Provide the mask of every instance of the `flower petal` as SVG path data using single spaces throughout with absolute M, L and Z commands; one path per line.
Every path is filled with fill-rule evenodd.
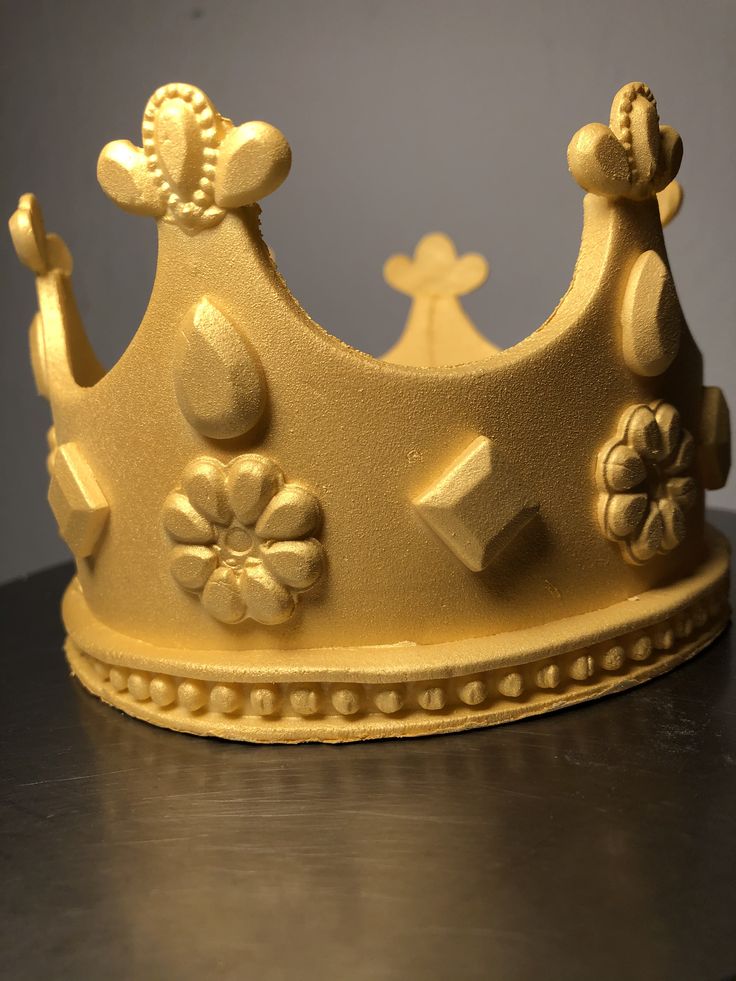
M 632 489 L 644 481 L 646 474 L 646 469 L 639 454 L 629 446 L 619 443 L 611 449 L 605 460 L 603 467 L 604 479 L 607 489 L 615 491 L 626 491 Z
M 683 512 L 679 504 L 672 500 L 664 499 L 659 502 L 659 509 L 662 516 L 664 529 L 661 547 L 667 551 L 674 549 L 684 540 L 687 530 Z
M 605 516 L 606 530 L 608 534 L 616 538 L 625 538 L 636 532 L 641 525 L 646 515 L 648 504 L 648 498 L 645 493 L 633 494 L 622 493 L 613 495 L 609 499 L 606 506 Z
M 256 454 L 245 454 L 233 460 L 228 468 L 227 487 L 231 506 L 240 522 L 245 525 L 253 525 L 258 519 L 265 506 L 277 491 L 281 483 L 281 475 L 278 466 L 267 458 Z
M 640 454 L 648 459 L 655 460 L 661 457 L 663 447 L 660 431 L 654 413 L 651 408 L 645 405 L 639 405 L 634 409 L 629 418 L 626 428 L 626 437 L 629 444 Z
M 673 477 L 666 481 L 666 492 L 668 497 L 673 500 L 685 511 L 689 510 L 694 504 L 697 498 L 697 486 L 693 478 L 689 477 Z
M 191 590 L 198 590 L 202 589 L 217 566 L 217 558 L 213 550 L 207 546 L 187 545 L 179 545 L 172 549 L 170 564 L 170 569 L 173 576 L 183 588 Z
M 662 401 L 656 408 L 655 415 L 661 436 L 662 446 L 662 459 L 667 459 L 672 455 L 680 441 L 682 430 L 679 412 L 671 405 Z
M 201 457 L 192 461 L 184 471 L 183 486 L 192 505 L 206 517 L 212 521 L 224 524 L 229 523 L 232 513 L 227 498 L 224 467 L 216 460 Z
M 223 623 L 234 624 L 243 619 L 245 615 L 245 605 L 238 586 L 238 577 L 232 569 L 225 567 L 220 567 L 213 572 L 203 591 L 202 598 L 203 605 L 211 615 Z
M 306 589 L 315 583 L 322 573 L 323 563 L 323 548 L 315 538 L 298 541 L 272 541 L 264 543 L 261 548 L 264 565 L 282 583 L 297 589 Z
M 214 530 L 210 522 L 193 507 L 187 496 L 179 492 L 171 492 L 165 500 L 163 510 L 163 523 L 165 528 L 174 539 L 187 543 L 202 544 L 208 544 L 214 542 L 215 538 Z
M 694 439 L 688 431 L 683 431 L 680 443 L 673 458 L 664 468 L 664 472 L 668 475 L 679 475 L 688 470 L 692 466 L 694 455 Z
M 241 580 L 241 594 L 246 606 L 248 616 L 263 624 L 277 624 L 285 621 L 293 614 L 295 607 L 295 599 L 288 589 L 276 581 L 260 562 L 252 561 L 247 564 Z
M 652 502 L 643 525 L 638 535 L 630 545 L 631 556 L 638 562 L 645 562 L 656 554 L 662 544 L 664 533 L 664 524 L 662 515 L 656 502 Z
M 256 532 L 261 538 L 283 540 L 301 538 L 315 529 L 320 519 L 320 507 L 316 497 L 304 488 L 295 484 L 287 484 L 274 496 L 265 509 L 256 526 Z

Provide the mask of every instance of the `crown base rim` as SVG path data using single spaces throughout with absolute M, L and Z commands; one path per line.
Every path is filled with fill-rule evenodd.
M 67 650 L 67 661 L 72 672 L 85 689 L 105 703 L 136 719 L 176 732 L 249 743 L 290 744 L 317 742 L 334 744 L 392 738 L 405 738 L 453 733 L 494 726 L 563 709 L 624 691 L 666 673 L 695 656 L 709 646 L 728 625 L 730 613 L 697 641 L 686 645 L 675 654 L 658 657 L 655 663 L 629 669 L 624 677 L 611 678 L 590 686 L 575 685 L 575 690 L 543 696 L 534 695 L 518 702 L 479 711 L 457 708 L 449 712 L 400 713 L 386 718 L 362 717 L 358 721 L 342 716 L 319 717 L 315 720 L 276 717 L 251 720 L 233 719 L 210 712 L 203 716 L 180 709 L 161 709 L 152 703 L 141 703 L 128 693 L 114 693 L 95 679 L 94 669 L 83 662 L 87 656 L 76 650 Z
M 326 677 L 303 666 L 297 678 L 285 680 L 277 672 L 233 683 L 232 673 L 212 671 L 206 680 L 188 673 L 182 659 L 162 673 L 159 660 L 147 665 L 138 654 L 116 645 L 114 658 L 84 646 L 79 631 L 70 631 L 65 648 L 71 672 L 89 692 L 129 715 L 170 730 L 253 743 L 346 742 L 427 735 L 486 727 L 560 709 L 622 691 L 661 675 L 698 654 L 718 636 L 729 622 L 728 578 L 729 552 L 725 538 L 714 531 L 708 535 L 708 556 L 687 579 L 641 595 L 641 603 L 654 602 L 660 612 L 655 616 L 648 609 L 645 626 L 625 616 L 625 603 L 598 612 L 606 622 L 605 637 L 591 645 L 586 634 L 551 654 L 549 648 L 538 651 L 536 658 L 499 659 L 480 670 L 472 661 L 448 664 L 443 675 L 433 672 L 417 679 L 414 668 L 402 672 L 398 664 L 388 677 L 365 681 L 348 668 Z M 622 607 L 618 623 L 611 623 L 611 611 Z M 340 651 L 332 650 L 333 663 L 338 662 Z

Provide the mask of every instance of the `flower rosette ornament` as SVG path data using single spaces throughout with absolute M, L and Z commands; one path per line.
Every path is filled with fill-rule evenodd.
M 163 510 L 163 525 L 174 543 L 170 553 L 170 570 L 175 580 L 185 590 L 199 594 L 207 612 L 222 623 L 235 624 L 249 618 L 266 625 L 284 623 L 295 611 L 298 593 L 309 588 L 320 578 L 324 564 L 323 547 L 313 536 L 322 520 L 318 499 L 302 485 L 286 482 L 277 463 L 260 454 L 243 454 L 225 465 L 206 456 L 193 459 L 182 475 L 181 486 L 167 496 Z
M 694 504 L 697 494 L 696 482 L 687 473 L 693 463 L 694 441 L 690 433 L 683 429 L 677 409 L 665 402 L 659 401 L 648 405 L 641 404 L 630 407 L 622 416 L 620 428 L 621 436 L 610 444 L 599 457 L 598 481 L 602 491 L 599 500 L 599 521 L 606 537 L 619 543 L 628 561 L 638 565 L 676 548 L 686 536 L 685 512 Z

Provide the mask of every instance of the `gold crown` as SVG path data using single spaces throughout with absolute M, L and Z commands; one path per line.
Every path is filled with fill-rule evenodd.
M 488 266 L 480 255 L 459 256 L 445 235 L 426 236 L 413 257 L 395 256 L 385 266 L 387 282 L 413 298 L 406 332 L 383 360 L 345 346 L 314 323 L 290 295 L 260 234 L 258 201 L 281 185 L 290 167 L 290 149 L 282 133 L 262 121 L 233 126 L 196 87 L 173 83 L 156 91 L 144 111 L 141 148 L 122 140 L 104 147 L 97 166 L 101 187 L 121 208 L 158 219 L 159 255 L 154 290 L 139 332 L 109 372 L 97 363 L 77 313 L 71 286 L 71 258 L 61 239 L 46 232 L 34 197 L 23 196 L 10 224 L 18 257 L 36 273 L 39 307 L 29 335 L 38 391 L 52 403 L 49 501 L 78 566 L 63 603 L 69 664 L 86 688 L 132 715 L 172 729 L 253 741 L 348 740 L 457 730 L 500 722 L 594 698 L 656 676 L 702 649 L 727 623 L 728 546 L 704 524 L 704 489 L 723 486 L 730 462 L 728 410 L 719 388 L 702 388 L 701 356 L 684 321 L 668 265 L 661 226 L 679 207 L 680 137 L 660 122 L 650 89 L 634 82 L 616 94 L 609 125 L 585 125 L 567 149 L 570 171 L 586 192 L 581 249 L 571 287 L 545 325 L 509 350 L 498 350 L 474 330 L 458 298 L 483 282 Z

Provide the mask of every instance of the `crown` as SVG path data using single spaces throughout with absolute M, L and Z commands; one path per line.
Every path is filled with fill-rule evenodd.
M 157 90 L 144 110 L 141 147 L 119 140 L 103 148 L 96 173 L 105 192 L 123 209 L 157 219 L 160 252 L 150 303 L 134 340 L 111 370 L 101 368 L 84 333 L 71 288 L 71 255 L 59 236 L 46 233 L 35 197 L 24 195 L 10 223 L 16 252 L 36 276 L 39 309 L 29 331 L 36 388 L 51 404 L 49 501 L 78 569 L 62 601 L 68 663 L 85 688 L 131 715 L 173 729 L 251 741 L 337 741 L 461 730 L 555 709 L 626 688 L 666 671 L 704 648 L 728 622 L 728 547 L 704 522 L 704 490 L 724 485 L 730 462 L 728 409 L 720 389 L 702 386 L 702 359 L 683 317 L 669 268 L 661 227 L 679 208 L 680 136 L 660 121 L 650 88 L 634 82 L 615 95 L 609 123 L 580 128 L 568 147 L 569 170 L 586 193 L 581 248 L 570 288 L 544 325 L 519 344 L 501 351 L 480 335 L 463 310 L 461 297 L 483 283 L 489 268 L 480 254 L 459 255 L 446 235 L 423 237 L 413 256 L 393 256 L 383 270 L 389 284 L 412 298 L 406 330 L 383 360 L 367 356 L 332 337 L 309 318 L 289 292 L 260 233 L 260 202 L 286 179 L 292 158 L 284 135 L 264 121 L 234 125 L 195 87 L 173 83 Z

